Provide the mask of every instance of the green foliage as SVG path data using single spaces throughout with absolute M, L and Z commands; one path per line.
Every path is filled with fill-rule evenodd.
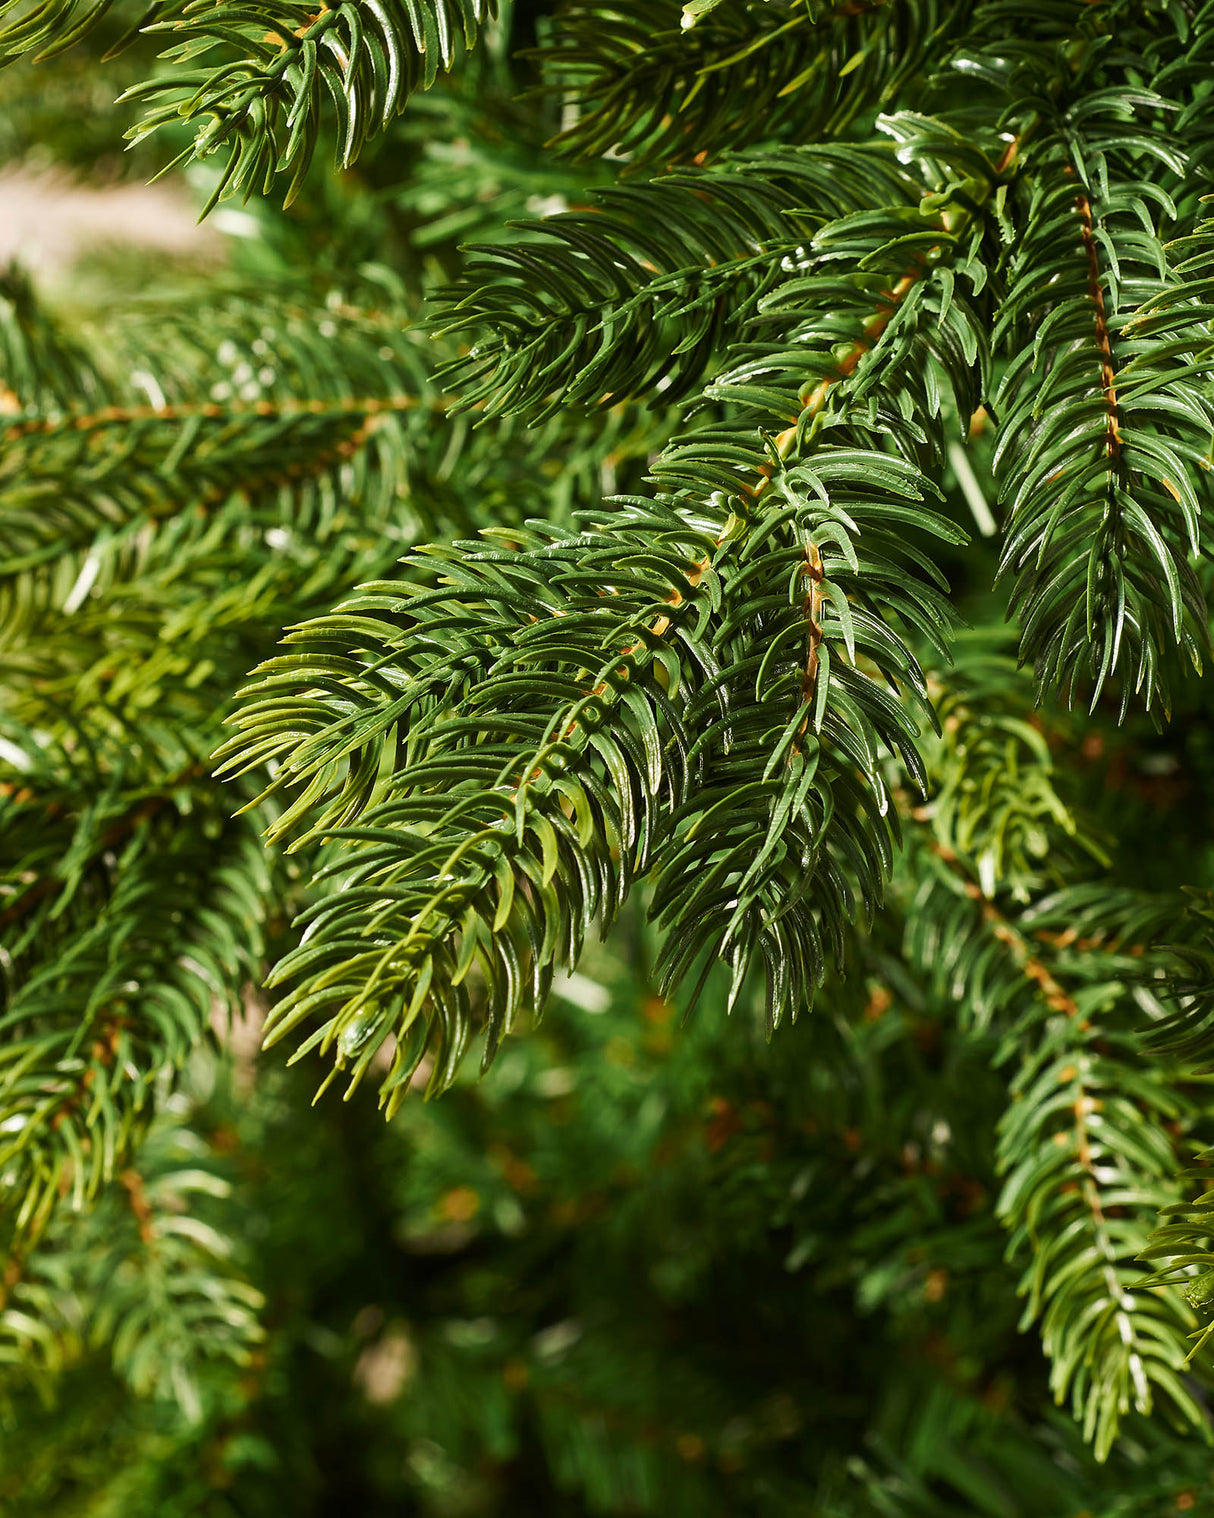
M 627 398 L 660 395 L 670 404 L 694 388 L 730 341 L 739 338 L 763 291 L 786 261 L 805 257 L 805 245 L 815 229 L 878 198 L 902 199 L 908 190 L 889 152 L 858 156 L 825 144 L 724 164 L 712 170 L 682 170 L 639 185 L 597 192 L 593 212 L 553 214 L 533 228 L 536 236 L 514 246 L 480 246 L 460 285 L 443 292 L 451 313 L 443 319 L 446 331 L 486 331 L 469 356 L 456 361 L 452 376 L 464 406 L 485 404 L 490 414 L 536 410 L 547 399 L 550 411 L 577 403 L 603 406 Z
M 569 102 L 569 117 L 554 145 L 587 158 L 615 152 L 634 170 L 657 163 L 694 160 L 765 137 L 836 138 L 862 113 L 891 104 L 934 61 L 951 34 L 962 29 L 970 9 L 968 4 L 940 6 L 929 0 L 894 5 L 881 0 L 822 5 L 813 0 L 727 0 L 712 6 L 678 4 L 678 0 L 628 0 L 606 5 L 576 0 L 562 9 L 540 56 L 550 86 Z
M 285 207 L 227 213 L 225 268 L 101 274 L 45 294 L 16 268 L 0 277 L 0 814 L 3 843 L 0 1153 L 8 1260 L 0 1334 L 6 1415 L 34 1441 L 0 1476 L 53 1511 L 253 1514 L 324 1488 L 303 1403 L 321 1386 L 338 1430 L 377 1452 L 365 1508 L 435 1512 L 1151 1515 L 1211 1498 L 1203 1465 L 1213 1232 L 1206 1186 L 1211 999 L 1208 825 L 1192 800 L 1214 784 L 1214 720 L 1192 675 L 1206 657 L 1211 376 L 1208 72 L 1214 9 L 1042 0 L 1040 4 L 517 4 L 168 5 L 141 16 L 90 2 L 3 6 L 4 56 L 74 88 L 71 59 L 129 45 L 125 100 L 151 102 L 136 143 L 164 134 L 204 208 L 285 186 Z M 343 1076 L 346 1101 L 306 1117 L 297 1076 L 251 1062 L 246 1023 Z M 75 1507 L 39 1397 L 59 1397 L 85 1501 Z M 994 628 L 1005 610 L 1018 624 L 1018 662 Z M 700 1003 L 700 1026 L 675 1039 L 670 1019 Z M 371 1126 L 364 1081 L 395 1124 Z M 305 178 L 320 149 L 342 171 Z
M 64 1192 L 79 1207 L 116 1175 L 153 1112 L 155 1093 L 265 965 L 260 925 L 290 887 L 256 839 L 272 813 L 231 820 L 231 793 L 208 778 L 224 715 L 245 669 L 273 647 L 282 613 L 319 611 L 348 580 L 386 568 L 419 528 L 414 487 L 425 476 L 428 528 L 462 516 L 461 490 L 476 489 L 491 504 L 554 434 L 524 434 L 490 466 L 470 460 L 456 491 L 447 487 L 449 440 L 434 438 L 435 396 L 387 276 L 321 298 L 297 282 L 201 290 L 194 308 L 151 293 L 95 332 L 70 339 L 15 273 L 4 287 L 5 458 L 0 468 L 0 589 L 8 679 L 0 730 L 9 775 L 0 794 L 6 844 L 3 908 L 5 1007 L 0 1133 L 20 1230 L 37 1233 Z M 571 489 L 585 467 L 570 454 Z
M 1203 1103 L 1191 1067 L 1144 1059 L 1143 1012 L 1160 1018 L 1164 1010 L 1150 989 L 1156 966 L 1166 967 L 1184 904 L 1173 897 L 1076 883 L 1101 853 L 1057 795 L 1048 746 L 1017 708 L 1015 672 L 979 651 L 980 658 L 960 669 L 963 694 L 944 701 L 944 739 L 935 760 L 943 782 L 928 813 L 934 833 L 914 878 L 907 956 L 931 976 L 936 996 L 965 1001 L 965 1015 L 980 1030 L 1001 1031 L 995 1061 L 1014 1065 L 995 1161 L 1004 1181 L 996 1210 L 1010 1231 L 1008 1258 L 1025 1258 L 1023 1326 L 1040 1319 L 1055 1398 L 1069 1401 L 1100 1458 L 1106 1456 L 1129 1408 L 1148 1413 L 1159 1402 L 1175 1420 L 1203 1426 L 1204 1416 L 1183 1378 L 1194 1314 L 1180 1293 L 1154 1283 L 1137 1260 L 1147 1243 L 1153 1216 L 1177 1200 L 1175 1138 L 1199 1124 Z
M 1204 468 L 1212 421 L 1206 384 L 1210 352 L 1201 296 L 1208 235 L 1198 234 L 1196 264 L 1168 270 L 1154 224 L 1176 212 L 1164 187 L 1150 182 L 1150 159 L 1180 175 L 1185 163 L 1164 138 L 1143 135 L 1134 108 L 1160 109 L 1161 98 L 1109 92 L 1072 104 L 1027 149 L 1042 167 L 1023 214 L 997 333 L 1023 329 L 995 400 L 1002 426 L 995 462 L 1009 519 L 1001 569 L 1015 577 L 1010 607 L 1024 620 L 1023 654 L 1033 660 L 1043 681 L 1067 689 L 1082 681 L 1095 704 L 1107 679 L 1125 665 L 1122 703 L 1138 694 L 1149 707 L 1157 689 L 1168 700 L 1162 653 L 1175 643 L 1199 669 L 1209 636 L 1202 587 L 1190 563 L 1197 550 L 1201 499 L 1195 473 Z
M 0 1362 L 6 1369 L 5 1395 L 11 1398 L 26 1380 L 46 1389 L 87 1351 L 108 1350 L 116 1373 L 136 1396 L 153 1396 L 179 1406 L 187 1421 L 197 1422 L 203 1413 L 198 1377 L 208 1359 L 247 1367 L 264 1335 L 258 1316 L 264 1300 L 235 1267 L 236 1246 L 207 1215 L 229 1198 L 231 1188 L 204 1142 L 179 1119 L 184 1100 L 176 1097 L 146 1136 L 119 1181 L 83 1219 L 60 1214 L 40 1242 L 25 1275 L 15 1283 L 0 1316 Z
M 943 653 L 950 616 L 939 573 L 907 539 L 907 528 L 960 542 L 963 535 L 925 504 L 936 492 L 923 467 L 940 452 L 938 364 L 963 415 L 975 410 L 984 352 L 954 278 L 935 280 L 937 263 L 973 260 L 981 231 L 937 208 L 830 222 L 810 250 L 864 262 L 847 307 L 814 327 L 815 302 L 842 293 L 834 275 L 800 275 L 757 303 L 763 324 L 796 329 L 796 344 L 765 343 L 743 351 L 707 392 L 734 408 L 734 425 L 703 427 L 672 443 L 652 466 L 660 494 L 621 502 L 579 534 L 510 529 L 501 548 L 442 550 L 439 588 L 380 586 L 291 637 L 312 647 L 263 665 L 224 757 L 227 774 L 274 762 L 271 795 L 303 784 L 274 831 L 279 836 L 315 810 L 302 842 L 328 838 L 365 847 L 335 856 L 324 877 L 342 884 L 308 912 L 306 936 L 277 973 L 301 979 L 275 1013 L 275 1032 L 325 1011 L 316 1039 L 361 1073 L 390 1032 L 401 1041 L 383 1096 L 402 1091 L 434 1038 L 434 1090 L 447 1082 L 471 1030 L 465 979 L 479 965 L 486 986 L 487 1058 L 525 1001 L 541 1006 L 552 968 L 574 965 L 593 919 L 608 927 L 634 879 L 656 871 L 652 909 L 668 933 L 659 973 L 669 989 L 709 955 L 730 963 L 734 997 L 758 957 L 766 964 L 771 1028 L 807 1001 L 858 908 L 872 920 L 897 838 L 880 755 L 896 752 L 922 787 L 914 718 L 885 691 L 906 692 L 931 716 L 919 663 L 896 627 L 912 628 Z M 914 118 L 892 128 L 920 153 L 968 155 L 956 137 L 925 139 Z M 782 412 L 799 420 L 774 439 L 763 427 Z M 936 411 L 935 437 L 910 419 Z M 902 279 L 908 243 L 922 251 Z
M 403 110 L 413 90 L 431 88 L 439 74 L 475 44 L 492 0 L 351 0 L 315 11 L 301 0 L 287 0 L 250 18 L 243 7 L 187 4 L 177 17 L 156 16 L 151 28 L 178 39 L 166 55 L 177 67 L 127 91 L 127 98 L 153 102 L 138 132 L 151 133 L 182 118 L 202 120 L 187 155 L 200 159 L 221 148 L 228 147 L 228 162 L 210 204 L 225 193 L 267 192 L 278 174 L 291 174 L 285 198 L 288 205 L 300 191 L 319 138 L 322 102 L 327 95 L 338 121 L 337 163 L 345 168 L 355 161 L 369 138 Z M 219 49 L 223 62 L 189 67 Z
M 403 110 L 414 90 L 431 88 L 437 77 L 475 44 L 492 0 L 348 0 L 334 8 L 290 0 L 250 13 L 244 6 L 155 0 L 112 50 L 119 51 L 138 33 L 170 36 L 174 42 L 164 55 L 173 67 L 129 88 L 124 99 L 153 103 L 133 134 L 136 139 L 182 121 L 199 121 L 193 141 L 177 160 L 204 159 L 217 150 L 228 149 L 227 164 L 207 208 L 224 193 L 268 192 L 278 174 L 290 174 L 286 203 L 299 193 L 316 148 L 326 98 L 338 119 L 337 163 L 345 167 L 355 161 L 367 141 Z M 40 0 L 31 7 L 7 0 L 0 10 L 0 62 L 35 51 L 41 61 L 73 45 L 102 20 L 110 0 Z M 4 23 L 4 11 L 18 13 Z
M 168 1071 L 179 1067 L 202 1035 L 214 1006 L 227 1009 L 258 961 L 257 927 L 271 883 L 252 828 L 199 817 L 198 832 L 182 827 L 169 796 L 100 797 L 75 826 L 47 828 L 46 815 L 19 795 L 5 805 L 7 832 L 16 848 L 32 833 L 46 868 L 5 908 L 12 960 L 0 1094 L 5 1116 L 0 1161 L 16 1194 L 24 1197 L 15 1226 L 40 1232 L 52 1207 L 66 1191 L 78 1207 L 110 1179 L 151 1110 L 153 1090 Z

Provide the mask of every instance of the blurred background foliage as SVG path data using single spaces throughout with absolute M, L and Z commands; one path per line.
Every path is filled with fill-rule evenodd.
M 689 1022 L 650 988 L 656 944 L 636 911 L 562 983 L 539 1030 L 510 1043 L 483 1079 L 467 1068 L 440 1102 L 412 1101 L 385 1127 L 369 1089 L 312 1104 L 319 1065 L 256 1053 L 265 1007 L 252 990 L 216 1018 L 114 1183 L 51 1217 L 30 1256 L 11 1254 L 0 1331 L 0 1508 L 14 1518 L 259 1518 L 263 1515 L 818 1515 L 822 1518 L 1152 1518 L 1214 1511 L 1212 1458 L 1203 1444 L 1132 1415 L 1106 1464 L 1097 1464 L 1065 1410 L 1054 1409 L 1037 1336 L 1022 1332 L 998 1201 L 995 1124 L 1013 1074 L 980 1018 L 962 1019 L 930 945 L 907 953 L 923 911 L 907 876 L 843 980 L 769 1048 L 758 998 L 724 1022 L 725 984 L 715 978 Z M 226 528 L 182 514 L 160 566 L 140 559 L 143 633 L 118 548 L 107 566 L 126 636 L 160 649 L 167 620 L 194 625 L 182 663 L 136 691 L 108 735 L 126 754 L 124 805 L 203 760 L 242 673 L 274 649 L 282 625 L 325 608 L 347 583 L 385 573 L 409 542 L 589 504 L 636 481 L 669 421 L 638 406 L 527 427 L 497 422 L 492 448 L 467 449 L 472 419 L 445 420 L 428 375 L 434 341 L 414 323 L 426 292 L 459 276 L 462 242 L 510 237 L 509 221 L 571 203 L 606 178 L 602 164 L 555 163 L 540 148 L 561 127 L 559 101 L 536 93 L 525 49 L 544 31 L 543 6 L 508 5 L 456 82 L 441 82 L 337 173 L 322 142 L 305 194 L 287 211 L 268 200 L 223 204 L 191 251 L 94 236 L 73 258 L 6 275 L 5 299 L 76 335 L 118 385 L 156 345 L 185 404 L 205 392 L 221 408 L 244 385 L 250 407 L 296 383 L 249 361 L 266 313 L 300 312 L 285 362 L 297 375 L 342 344 L 331 408 L 306 428 L 284 402 L 272 437 L 238 440 L 243 503 Z M 1083 726 L 1051 710 L 1026 718 L 1053 764 L 1052 787 L 1125 887 L 1213 886 L 1214 719 L 1208 687 L 1187 681 L 1167 730 L 1104 705 Z M 147 178 L 190 137 L 123 145 L 136 110 L 113 99 L 154 66 L 151 40 L 100 64 L 135 12 L 120 3 L 87 39 L 58 58 L 0 70 L 0 195 L 20 181 L 119 193 Z M 51 684 L 67 708 L 94 703 L 86 659 L 52 626 L 31 669 L 13 654 L 11 716 L 33 722 Z M 6 438 L 5 480 L 44 483 L 56 552 L 72 548 L 63 484 L 84 477 L 79 456 L 42 453 L 38 431 Z M 374 440 L 397 460 L 358 494 L 343 445 L 366 419 L 356 398 L 415 397 Z M 993 550 L 942 559 L 975 626 L 997 623 Z M 43 604 L 19 574 L 30 544 L 6 545 L 9 634 Z M 173 447 L 150 423 L 116 473 L 134 492 Z M 204 204 L 220 171 L 198 162 L 164 181 L 176 204 Z M 300 484 L 281 478 L 283 449 L 317 460 L 304 493 L 312 530 L 299 532 Z M 227 498 L 222 434 L 210 478 L 186 480 L 183 502 Z M 1036 839 L 1011 838 L 1001 871 L 1051 870 Z M 1007 661 L 987 667 L 1015 711 L 1033 707 Z M 298 531 L 297 552 L 266 560 L 267 533 Z M 978 660 L 1012 651 L 997 631 L 972 644 Z M 171 709 L 173 746 L 138 725 Z M 286 924 L 272 915 L 261 927 L 269 962 Z M 303 890 L 299 866 L 279 860 L 284 892 Z M 226 828 L 227 796 L 194 796 Z M 264 485 L 250 486 L 249 461 L 264 444 Z M 951 481 L 954 515 L 970 512 L 961 478 Z M 122 490 L 105 497 L 121 538 Z M 60 575 L 77 584 L 83 548 Z M 52 371 L 83 373 L 70 353 Z

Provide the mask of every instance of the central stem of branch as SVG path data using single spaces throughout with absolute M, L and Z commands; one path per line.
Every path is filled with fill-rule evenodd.
M 1089 295 L 1095 311 L 1096 329 L 1096 343 L 1100 359 L 1101 383 L 1107 414 L 1105 445 L 1106 456 L 1111 459 L 1119 458 L 1121 450 L 1120 416 L 1115 381 L 1115 370 L 1110 340 L 1106 307 L 1091 204 L 1087 194 L 1079 194 L 1075 200 L 1089 272 Z

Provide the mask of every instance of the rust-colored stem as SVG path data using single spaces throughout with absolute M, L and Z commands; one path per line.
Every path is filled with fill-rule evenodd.
M 1102 390 L 1107 414 L 1105 441 L 1106 457 L 1117 460 L 1121 452 L 1120 416 L 1115 379 L 1115 369 L 1109 334 L 1106 305 L 1090 200 L 1083 192 L 1075 197 L 1075 205 L 1080 221 L 1081 235 L 1088 264 L 1089 295 L 1095 311 L 1096 343 L 1099 354 Z

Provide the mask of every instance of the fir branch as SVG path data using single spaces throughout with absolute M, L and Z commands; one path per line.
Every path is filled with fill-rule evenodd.
M 323 91 L 332 102 L 337 122 L 336 163 L 346 168 L 357 159 L 369 138 L 385 129 L 415 91 L 427 89 L 473 47 L 493 10 L 493 0 L 350 0 L 314 9 L 308 0 L 261 0 L 254 20 L 241 5 L 194 2 L 172 17 L 153 20 L 146 29 L 175 39 L 166 55 L 176 67 L 126 91 L 122 99 L 152 102 L 144 120 L 131 134 L 136 141 L 181 119 L 200 122 L 193 143 L 174 162 L 201 160 L 226 147 L 229 158 L 206 210 L 226 195 L 268 192 L 277 174 L 291 175 L 283 202 L 289 205 L 300 192 L 320 136 Z
M 114 0 L 38 0 L 32 5 L 22 4 L 20 0 L 5 0 L 0 6 L 0 67 L 32 54 L 35 63 L 48 61 L 85 39 L 109 17 L 114 7 Z M 138 9 L 130 8 L 127 15 L 128 25 L 107 53 L 110 58 L 127 46 L 142 26 L 153 21 L 167 8 L 168 0 L 146 0 Z M 126 8 L 119 5 L 119 15 Z
M 1136 109 L 1163 105 L 1154 96 L 1123 90 L 1085 98 L 1035 148 L 1034 187 L 996 337 L 1014 335 L 1016 347 L 995 403 L 1001 422 L 996 467 L 1009 517 L 1001 570 L 1012 579 L 1011 608 L 1023 621 L 1022 655 L 1033 662 L 1041 682 L 1070 692 L 1088 684 L 1093 705 L 1109 680 L 1122 674 L 1121 711 L 1136 693 L 1148 708 L 1156 698 L 1169 702 L 1168 651 L 1177 646 L 1198 669 L 1208 642 L 1204 596 L 1189 559 L 1197 552 L 1204 451 L 1214 417 L 1199 382 L 1211 354 L 1198 305 L 1167 268 L 1154 219 L 1173 210 L 1168 195 L 1144 177 L 1152 160 L 1179 171 L 1180 159 L 1137 126 Z M 1110 164 L 1113 176 L 1096 178 L 1086 166 L 1097 159 Z M 1142 322 L 1148 324 L 1152 340 L 1141 341 Z
M 257 1318 L 264 1300 L 240 1272 L 240 1256 L 230 1231 L 232 1223 L 221 1216 L 231 1188 L 202 1139 L 176 1114 L 158 1117 L 137 1150 L 136 1163 L 127 1166 L 85 1212 L 59 1216 L 21 1260 L 21 1275 L 9 1281 L 9 1298 L 0 1310 L 0 1399 L 9 1404 L 24 1382 L 33 1381 L 46 1394 L 87 1351 L 106 1348 L 116 1371 L 136 1394 L 176 1403 L 187 1421 L 199 1419 L 203 1404 L 198 1375 L 209 1360 L 249 1365 L 264 1334 Z M 228 1221 L 229 1233 L 215 1224 Z
M 654 907 L 668 934 L 660 972 L 670 987 L 705 956 L 729 961 L 735 998 L 757 953 L 767 961 L 771 1026 L 804 1002 L 824 975 L 824 938 L 839 956 L 858 897 L 869 917 L 879 902 L 895 836 L 879 757 L 888 750 L 919 775 L 913 717 L 881 689 L 887 684 L 930 712 L 919 666 L 890 619 L 919 628 L 941 648 L 949 614 L 929 566 L 905 540 L 905 526 L 956 540 L 960 535 L 923 504 L 934 492 L 919 466 L 922 434 L 916 422 L 893 420 L 894 396 L 905 389 L 917 417 L 933 413 L 901 359 L 918 343 L 967 386 L 966 345 L 906 319 L 972 218 L 944 193 L 930 212 L 832 223 L 830 248 L 859 262 L 842 352 L 837 317 L 816 331 L 801 309 L 814 280 L 792 281 L 771 320 L 797 321 L 796 340 L 759 363 L 777 369 L 783 391 L 748 368 L 721 376 L 709 393 L 750 407 L 737 432 L 702 431 L 671 447 L 655 463 L 658 497 L 625 499 L 576 538 L 531 529 L 506 550 L 462 545 L 440 556 L 446 584 L 433 591 L 383 585 L 288 639 L 305 647 L 264 664 L 245 694 L 238 735 L 219 755 L 229 775 L 273 763 L 271 793 L 301 785 L 275 833 L 350 842 L 321 877 L 337 886 L 307 914 L 305 938 L 275 974 L 299 981 L 273 1014 L 272 1037 L 320 1010 L 325 1018 L 309 1042 L 351 1058 L 356 1081 L 389 1033 L 409 1034 L 380 1090 L 392 1111 L 433 1039 L 435 1088 L 450 1080 L 473 1023 L 465 982 L 478 961 L 486 977 L 487 1058 L 524 1005 L 540 1008 L 554 966 L 575 963 L 592 918 L 609 925 L 634 879 L 656 868 Z M 884 393 L 888 450 L 871 446 L 863 407 Z M 967 327 L 953 286 L 937 309 L 940 332 Z M 753 428 L 775 399 L 789 425 L 773 438 Z M 966 146 L 933 133 L 933 152 L 967 157 Z M 935 128 L 904 123 L 908 139 Z
M 151 103 L 143 121 L 128 133 L 136 142 L 182 119 L 197 125 L 193 142 L 173 162 L 201 161 L 226 147 L 228 161 L 206 210 L 227 194 L 268 193 L 277 175 L 288 174 L 287 205 L 300 193 L 321 134 L 324 99 L 331 101 L 337 125 L 336 162 L 346 168 L 355 161 L 370 138 L 386 129 L 415 91 L 426 90 L 473 49 L 494 12 L 493 0 L 353 0 L 331 7 L 323 0 L 259 0 L 255 8 L 206 0 L 154 0 L 110 52 L 118 52 L 138 35 L 168 36 L 170 68 L 129 88 L 121 98 Z M 10 21 L 6 14 L 20 9 L 21 0 L 5 0 L 0 7 L 0 63 L 34 51 L 44 59 L 74 44 L 97 26 L 110 10 L 110 0 L 67 0 L 66 4 L 40 3 Z
M 818 6 L 810 0 L 733 1 L 699 14 L 693 26 L 677 0 L 614 0 L 609 6 L 578 0 L 565 6 L 549 41 L 539 54 L 550 88 L 560 93 L 573 119 L 554 140 L 554 145 L 583 159 L 609 153 L 633 167 L 690 162 L 773 135 L 800 142 L 839 137 L 857 114 L 889 104 L 966 23 L 968 4 L 940 8 L 929 0 L 893 4 L 875 0 Z
M 667 404 L 683 398 L 738 335 L 759 297 L 786 269 L 804 264 L 811 235 L 824 223 L 874 202 L 910 201 L 912 188 L 886 148 L 820 146 L 729 159 L 710 170 L 685 169 L 640 185 L 596 193 L 594 214 L 564 213 L 517 227 L 536 234 L 521 244 L 475 247 L 462 282 L 442 292 L 441 332 L 466 332 L 475 339 L 472 350 L 447 371 L 464 404 L 484 403 L 489 415 L 546 408 L 544 414 L 579 404 L 605 406 L 627 397 L 659 393 Z
M 946 782 L 944 807 L 926 810 L 938 834 L 926 856 L 936 867 L 922 875 L 908 918 L 907 950 L 945 997 L 963 1001 L 977 1030 L 999 1032 L 998 1063 L 1016 1062 L 1008 1107 L 1000 1122 L 998 1164 L 1005 1181 L 997 1208 L 1010 1232 L 1008 1257 L 1028 1256 L 1020 1288 L 1026 1299 L 1021 1327 L 1040 1321 L 1056 1401 L 1069 1400 L 1099 1461 L 1107 1457 L 1126 1414 L 1163 1403 L 1171 1416 L 1205 1430 L 1205 1415 L 1183 1378 L 1193 1314 L 1179 1294 L 1136 1264 L 1150 1229 L 1144 1212 L 1170 1205 L 1176 1192 L 1173 1130 L 1194 1123 L 1198 1110 L 1179 1084 L 1188 1072 L 1175 1065 L 1142 1066 L 1141 1006 L 1160 1008 L 1149 992 L 1152 965 L 1167 963 L 1166 942 L 1175 921 L 1176 900 L 1127 892 L 1120 900 L 1100 885 L 1042 892 L 1046 867 L 1064 879 L 1081 863 L 1081 831 L 1057 795 L 1042 794 L 1052 767 L 1034 730 L 1014 720 L 1016 682 L 1005 675 L 1005 743 L 975 741 L 973 720 L 947 723 L 931 761 Z M 991 870 L 989 850 L 1018 836 L 1027 842 L 1019 870 Z M 1027 764 L 1036 772 L 1039 790 L 1019 795 L 1015 773 Z M 997 667 L 980 676 L 989 691 Z
M 991 429 L 1007 518 L 1002 570 L 1039 683 L 1168 709 L 1176 651 L 1194 663 L 1208 635 L 1200 574 L 1211 407 L 1208 231 L 1196 211 L 1208 156 L 1208 11 L 1125 0 L 811 5 L 798 0 L 699 0 L 679 10 L 578 2 L 551 15 L 505 11 L 450 112 L 445 91 L 311 215 L 263 210 L 237 265 L 289 259 L 298 272 L 252 291 L 206 283 L 193 301 L 137 301 L 142 319 L 55 317 L 15 274 L 0 283 L 0 561 L 7 679 L 0 703 L 7 1039 L 0 1044 L 0 1153 L 22 1229 L 9 1258 L 0 1357 L 24 1354 L 47 1386 L 96 1332 L 139 1395 L 177 1395 L 213 1345 L 240 1366 L 256 1350 L 255 1302 L 211 1239 L 192 1182 L 160 1186 L 142 1139 L 216 1009 L 262 969 L 261 921 L 294 921 L 265 1029 L 379 1089 L 390 1114 L 412 1086 L 446 1087 L 476 1033 L 488 1059 L 638 894 L 657 926 L 633 925 L 661 993 L 690 1003 L 723 964 L 722 1000 L 770 1031 L 810 1008 L 833 960 L 857 971 L 809 1032 L 811 1057 L 767 1069 L 745 1041 L 701 1069 L 685 1040 L 664 1090 L 697 1092 L 658 1146 L 631 1048 L 668 1049 L 667 1001 L 650 998 L 641 1041 L 614 1008 L 519 1047 L 498 1084 L 407 1116 L 409 1211 L 479 1230 L 477 1286 L 439 1293 L 484 1308 L 483 1259 L 550 1209 L 561 1251 L 577 1247 L 562 1200 L 541 1206 L 543 1164 L 486 1153 L 481 1119 L 509 1083 L 530 1114 L 542 1089 L 574 1124 L 614 1082 L 636 1094 L 579 1130 L 540 1125 L 554 1175 L 601 1167 L 577 1217 L 645 1188 L 615 1172 L 610 1135 L 627 1134 L 629 1167 L 662 1173 L 661 1214 L 684 1226 L 675 1185 L 728 1188 L 730 1242 L 793 1231 L 783 1275 L 807 1267 L 824 1310 L 889 1320 L 901 1347 L 875 1419 L 891 1447 L 864 1491 L 764 1485 L 767 1506 L 1058 1512 L 1179 1503 L 1150 1463 L 1184 1462 L 1137 1414 L 1206 1426 L 1191 1367 L 1214 1276 L 1204 1165 L 1177 1179 L 1201 1123 L 1210 1029 L 1205 909 L 1182 892 L 1122 889 L 1117 872 L 1166 880 L 1149 819 L 1099 800 L 1101 717 L 1088 727 L 1076 775 L 1063 762 L 1080 724 L 1033 711 L 1030 681 L 953 627 L 959 436 L 981 472 Z M 463 1 L 307 12 L 166 6 L 151 19 L 186 49 L 148 86 L 154 123 L 185 117 L 191 158 L 224 151 L 216 193 L 298 183 L 331 116 L 344 162 L 487 28 Z M 997 1398 L 1035 1386 L 1000 1325 L 1002 1235 L 982 1202 L 996 1184 L 1030 1322 L 1041 1328 L 1054 1396 L 1074 1407 L 1108 1475 L 1054 1422 L 1009 1434 Z M 452 276 L 458 228 L 500 226 L 503 184 L 513 207 L 574 209 L 496 233 L 447 292 L 438 324 L 475 347 L 432 349 L 460 398 L 440 398 L 392 264 L 415 289 Z M 550 103 L 499 105 L 523 78 L 506 53 L 536 23 L 548 84 L 565 92 L 564 144 L 596 167 L 553 171 L 530 150 L 557 122 Z M 705 1485 L 597 1481 L 609 1442 L 564 1467 L 591 1503 L 705 1512 Z M 729 1480 L 726 1416 L 668 1423 L 664 1386 L 650 1480 L 711 1455 Z M 99 7 L 4 6 L 9 48 L 56 47 L 100 19 Z M 1117 741 L 1130 762 L 1175 769 L 1154 800 L 1206 773 L 1200 701 L 1183 748 L 1147 753 L 1133 723 Z M 526 1330 L 465 1405 L 513 1399 L 545 1358 Z M 558 1440 L 601 1410 L 631 1449 L 644 1433 L 613 1398 L 567 1392 Z M 991 1477 L 972 1432 L 980 1399 L 998 1449 L 1041 1458 L 1034 1479 Z M 443 1423 L 428 1338 L 402 1438 Z M 946 1362 L 971 1318 L 991 1340 L 984 1381 Z M 200 771 L 247 669 L 219 788 Z M 335 1189 L 376 1195 L 360 1130 L 325 1152 L 363 1156 Z M 961 571 L 961 611 L 990 620 L 969 566 L 987 574 L 979 544 Z M 795 1116 L 738 1095 L 738 1058 Z M 1098 837 L 1071 803 L 1084 792 L 1123 837 Z M 672 1243 L 681 1303 L 696 1249 Z M 289 855 L 270 875 L 254 827 Z M 289 1108 L 290 1081 L 249 1118 Z M 358 269 L 330 291 L 318 268 Z M 555 1046 L 568 1068 L 533 1073 Z
M 246 825 L 230 824 L 198 837 L 165 822 L 166 800 L 150 796 L 107 826 L 88 816 L 72 829 L 59 873 L 8 883 L 17 900 L 6 909 L 6 973 L 0 1101 L 4 1138 L 0 1153 L 18 1209 L 17 1228 L 40 1230 L 46 1213 L 68 1194 L 79 1207 L 111 1179 L 150 1118 L 152 1092 L 171 1068 L 179 1068 L 210 1024 L 213 1007 L 230 1003 L 257 968 L 257 922 L 266 909 L 271 877 Z M 45 964 L 35 954 L 54 948 Z

